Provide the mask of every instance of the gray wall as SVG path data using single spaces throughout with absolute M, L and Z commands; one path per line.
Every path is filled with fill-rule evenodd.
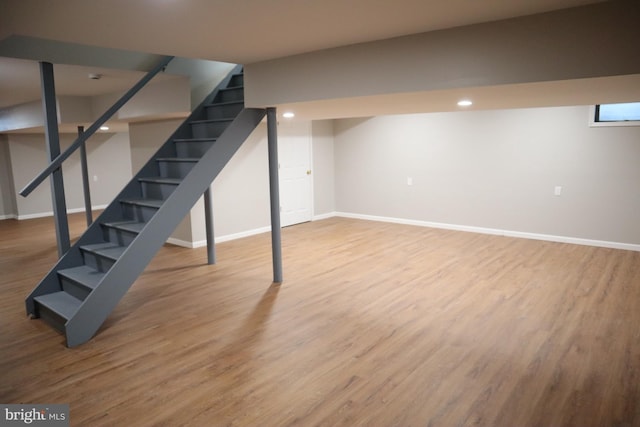
M 6 135 L 0 134 L 0 219 L 11 218 L 17 216 L 17 211 L 15 201 L 15 193 L 13 181 L 13 175 L 10 158 L 8 139 Z
M 640 210 L 640 127 L 588 128 L 588 107 L 549 108 L 384 116 L 366 119 L 335 120 L 335 152 L 336 210 L 340 212 L 483 228 L 634 244 L 640 244 L 638 217 Z M 554 186 L 563 186 L 561 197 L 554 195 Z M 413 178 L 413 186 L 407 186 L 407 177 Z
M 269 180 L 266 123 L 261 123 L 242 146 L 214 181 L 213 186 L 213 195 L 215 230 L 216 236 L 226 236 L 264 228 L 270 225 L 269 194 Z M 202 220 L 200 237 L 204 240 L 204 222 Z
M 88 165 L 93 207 L 107 205 L 131 178 L 131 165 L 128 134 L 123 133 L 115 134 L 96 134 L 87 142 Z M 45 138 L 43 134 L 7 134 L 13 180 L 17 214 L 20 219 L 45 215 L 52 213 L 50 186 L 46 181 L 25 199 L 17 193 L 47 165 Z M 79 151 L 71 156 L 63 165 L 63 171 L 67 209 L 72 210 L 84 209 L 84 204 Z M 77 137 L 73 134 L 61 134 L 61 150 L 66 149 Z
M 114 114 L 113 119 L 131 122 L 135 121 L 150 120 L 150 117 L 161 118 L 176 117 L 176 114 L 186 116 L 190 110 L 190 83 L 186 77 L 174 77 L 174 78 L 158 81 L 151 81 L 145 86 L 130 100 Z M 91 109 L 95 118 L 99 117 L 119 99 L 125 91 L 90 97 Z M 61 110 L 62 120 L 74 122 L 65 118 L 64 110 Z
M 637 225 L 637 215 L 640 210 L 640 167 L 640 127 L 588 128 L 588 107 L 562 107 L 556 108 L 524 109 L 384 116 L 371 118 L 313 122 L 310 126 L 313 152 L 314 216 L 321 216 L 335 212 L 430 223 L 634 244 L 640 244 L 640 229 Z M 269 226 L 269 203 L 266 126 L 263 122 L 213 183 L 216 237 L 233 236 L 264 229 Z M 181 120 L 131 124 L 130 144 L 126 134 L 101 135 L 104 140 L 90 142 L 89 157 L 90 174 L 99 178 L 91 182 L 94 205 L 107 204 L 177 126 Z M 0 182 L 2 215 L 16 214 L 25 217 L 51 212 L 49 186 L 45 184 L 26 199 L 13 196 L 45 164 L 46 154 L 43 135 L 11 134 L 0 136 Z M 172 237 L 197 244 L 204 242 L 204 221 L 200 202 Z M 83 208 L 78 159 L 75 155 L 64 172 L 69 208 Z M 554 186 L 563 186 L 562 196 L 554 196 Z M 63 136 L 63 147 L 70 143 L 72 135 Z M 414 181 L 412 186 L 406 185 L 409 177 Z
M 172 74 L 178 74 L 188 76 L 190 85 L 191 110 L 195 109 L 204 99 L 226 76 L 233 68 L 235 64 L 220 62 L 182 58 L 176 58 L 171 61 L 167 67 L 166 72 Z
M 329 214 L 335 212 L 335 188 L 334 177 L 335 173 L 334 168 L 334 129 L 332 120 L 312 121 L 312 148 L 313 168 L 314 216 Z
M 185 120 L 181 119 L 170 119 L 158 121 L 133 123 L 129 124 L 129 132 L 131 156 L 131 169 L 130 173 L 134 176 L 151 157 L 168 138 L 179 126 Z

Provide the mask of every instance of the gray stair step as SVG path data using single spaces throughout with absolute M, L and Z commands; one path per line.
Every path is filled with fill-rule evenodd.
M 156 161 L 161 162 L 191 162 L 195 163 L 199 161 L 201 159 L 193 157 L 192 158 L 180 157 L 168 157 L 166 158 L 156 158 Z
M 175 139 L 174 141 L 177 157 L 188 157 L 199 158 L 204 155 L 209 148 L 216 142 L 217 138 L 213 137 L 208 137 L 204 138 Z
M 161 207 L 164 201 L 163 200 L 153 199 L 126 199 L 124 200 L 120 200 L 121 203 L 139 206 L 141 206 L 159 209 Z
M 218 93 L 215 98 L 214 103 L 221 102 L 244 101 L 244 95 L 243 86 L 231 86 L 226 88 L 220 89 Z
M 198 162 L 200 158 L 191 156 L 181 156 L 177 157 L 164 157 L 155 159 L 158 165 L 159 174 L 164 178 L 184 179 L 192 169 Z
M 236 101 L 228 101 L 214 102 L 207 104 L 205 104 L 205 107 L 224 106 L 226 106 L 235 105 L 244 104 L 244 101 L 238 100 Z
M 118 229 L 134 233 L 139 233 L 143 229 L 146 224 L 142 222 L 132 221 L 122 221 L 120 222 L 115 222 L 103 223 L 104 226 Z
M 209 142 L 213 142 L 217 140 L 217 138 L 183 138 L 179 139 L 174 139 L 174 142 L 187 143 Z
M 139 235 L 147 223 L 135 220 L 125 220 L 123 221 L 117 221 L 101 223 L 103 231 L 103 237 L 105 241 L 117 246 L 126 246 L 132 243 Z M 83 252 L 85 263 L 101 271 L 107 271 L 116 262 L 113 259 L 94 254 L 93 252 Z M 108 260 L 108 262 L 103 261 Z
M 231 79 L 229 84 L 235 86 L 239 86 L 244 85 L 244 76 L 243 72 L 239 72 L 241 73 L 234 74 Z
M 35 297 L 34 300 L 49 310 L 61 317 L 67 320 L 71 319 L 78 309 L 82 302 L 82 301 L 65 292 L 61 291 Z
M 217 119 L 195 120 L 188 121 L 191 128 L 193 138 L 217 138 L 223 133 L 233 120 L 233 118 L 219 118 Z
M 97 288 L 99 284 L 105 276 L 105 273 L 93 267 L 93 265 L 86 264 L 76 267 L 64 269 L 58 271 L 58 277 L 63 291 L 80 300 L 85 300 L 92 291 Z
M 80 246 L 79 249 L 81 250 L 84 264 L 92 268 L 101 272 L 105 272 L 109 270 L 121 256 L 126 249 L 126 245 L 122 244 L 118 244 L 121 242 L 111 240 L 107 243 L 100 243 Z
M 145 177 L 141 178 L 138 178 L 138 181 L 143 182 L 158 184 L 178 185 L 180 184 L 182 180 L 178 178 L 153 177 Z
M 105 274 L 85 265 L 81 266 L 67 269 L 59 270 L 58 274 L 66 278 L 91 289 L 92 290 L 96 288 L 104 276 Z
M 142 198 L 149 199 L 159 199 L 166 200 L 178 187 L 182 180 L 182 178 L 172 177 L 152 176 L 154 177 L 141 177 L 137 179 L 141 186 L 142 194 Z
M 206 118 L 210 120 L 223 119 L 227 119 L 236 117 L 244 108 L 244 101 L 240 100 L 236 100 L 234 101 L 227 101 L 215 102 L 205 105 L 206 114 Z
M 155 198 L 141 198 L 139 199 L 123 199 L 119 200 L 122 207 L 123 218 L 132 221 L 146 223 L 154 216 L 163 204 L 163 200 Z
M 127 247 L 108 242 L 106 243 L 102 243 L 87 245 L 80 246 L 80 249 L 84 251 L 93 253 L 115 261 L 120 258 L 120 257 Z
M 229 122 L 229 123 L 233 121 L 233 118 L 221 118 L 219 119 L 211 119 L 197 120 L 193 120 L 188 123 L 193 124 L 197 124 L 216 123 L 222 123 Z M 194 138 L 192 139 L 208 140 L 213 139 L 217 139 L 215 138 Z

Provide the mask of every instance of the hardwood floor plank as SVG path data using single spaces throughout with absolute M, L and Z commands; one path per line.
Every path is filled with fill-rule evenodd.
M 217 245 L 218 265 L 206 265 L 206 249 L 194 250 L 165 245 L 91 341 L 75 349 L 66 349 L 63 337 L 38 320 L 27 319 L 23 299 L 56 261 L 56 245 L 51 218 L 24 221 L 0 220 L 0 403 L 70 403 L 73 426 L 205 426 L 572 426 L 640 426 L 640 253 L 635 252 L 336 218 L 283 228 L 284 284 L 272 284 L 270 236 L 266 233 Z M 70 215 L 72 239 L 83 231 L 84 215 Z

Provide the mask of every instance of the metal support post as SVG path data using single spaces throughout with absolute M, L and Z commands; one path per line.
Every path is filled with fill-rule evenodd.
M 210 185 L 204 193 L 205 222 L 206 228 L 207 252 L 208 264 L 212 265 L 216 263 L 215 245 L 214 228 L 214 221 L 212 204 L 213 194 L 211 186 Z
M 49 161 L 53 161 L 60 153 L 60 145 L 58 125 L 54 79 L 53 68 L 53 64 L 46 62 L 40 62 L 41 87 L 42 95 L 43 108 L 45 116 L 45 121 L 44 125 L 47 150 Z M 54 218 L 57 240 L 58 252 L 60 258 L 67 252 L 70 247 L 70 241 L 65 199 L 63 178 L 61 166 L 53 170 L 50 177 Z
M 272 254 L 274 282 L 279 283 L 283 282 L 282 262 L 281 239 L 280 205 L 279 196 L 279 170 L 277 139 L 277 123 L 276 108 L 270 107 L 267 111 L 268 154 L 269 160 L 270 203 L 271 211 Z
M 87 225 L 88 228 L 92 223 L 92 206 L 91 201 L 89 180 L 88 173 L 88 167 L 86 147 L 86 141 L 83 141 L 80 147 L 81 166 L 85 208 L 85 212 Z M 78 126 L 78 137 L 81 137 L 84 131 L 84 126 Z

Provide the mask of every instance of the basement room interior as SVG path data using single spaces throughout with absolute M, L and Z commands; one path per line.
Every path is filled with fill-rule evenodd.
M 35 413 L 60 426 L 640 426 L 640 225 L 640 58 L 638 54 L 640 3 L 632 0 L 415 1 L 297 1 L 119 2 L 0 0 L 0 357 L 0 418 L 10 426 Z

